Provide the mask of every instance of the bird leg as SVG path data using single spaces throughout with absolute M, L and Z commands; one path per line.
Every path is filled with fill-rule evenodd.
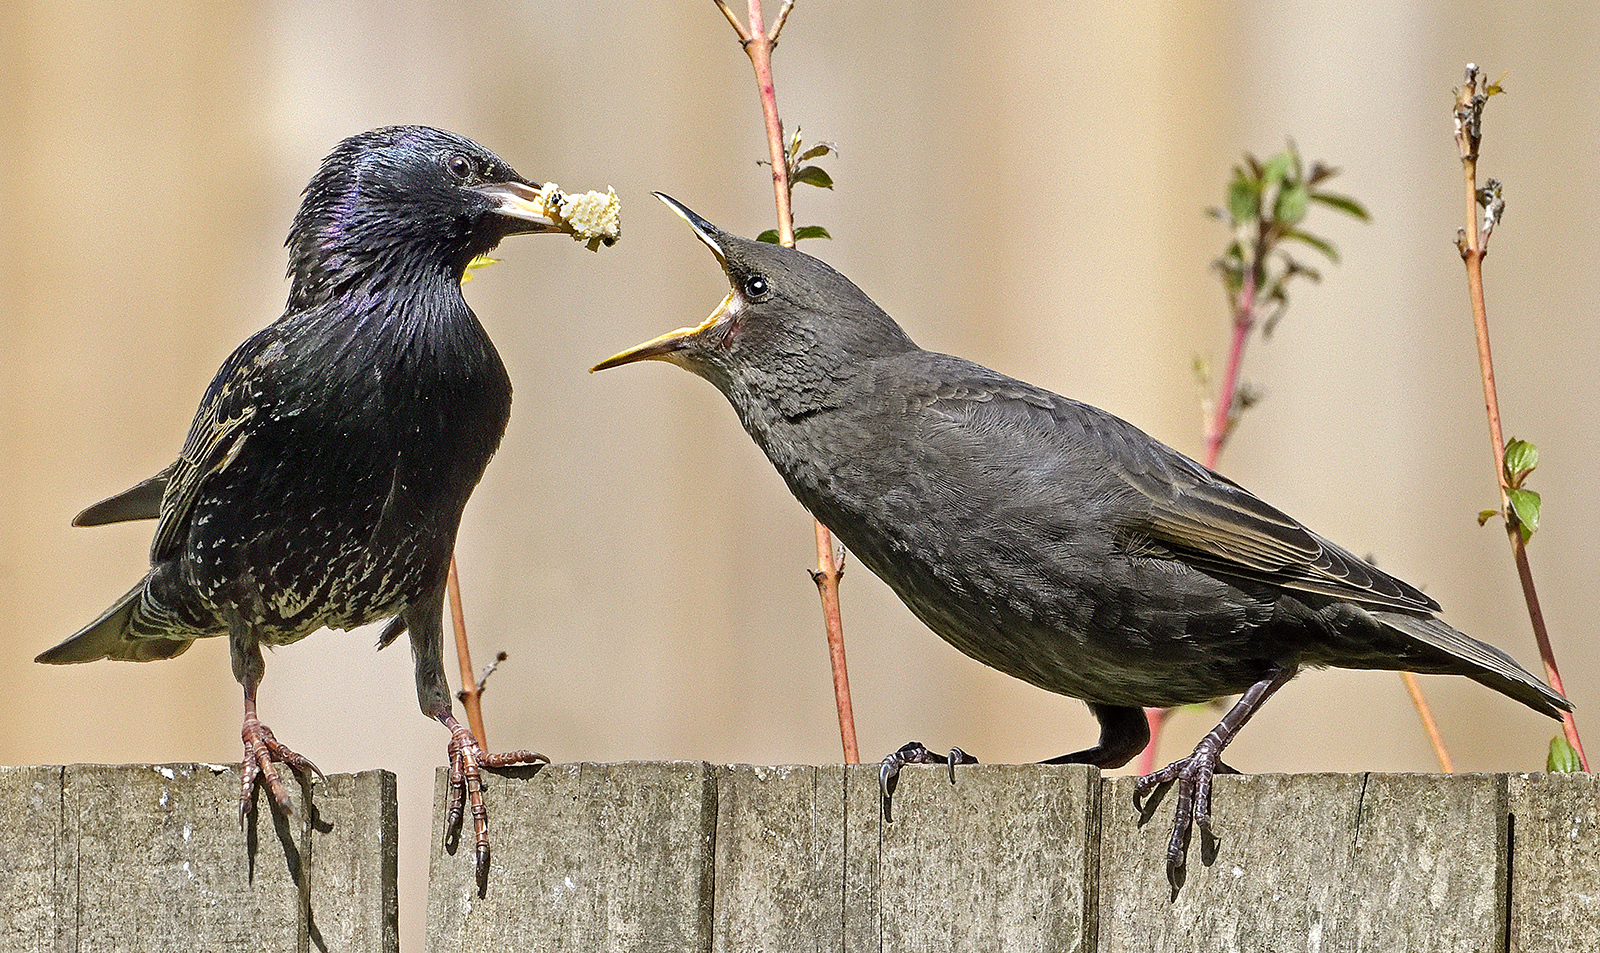
M 957 747 L 952 747 L 948 755 L 937 753 L 925 747 L 922 743 L 913 741 L 906 744 L 883 759 L 880 767 L 879 782 L 882 814 L 885 822 L 891 822 L 891 801 L 901 768 L 907 764 L 948 764 L 951 784 L 955 783 L 955 773 L 954 768 L 956 764 L 977 764 L 977 759 Z
M 273 800 L 286 815 L 292 815 L 293 811 L 285 788 L 274 766 L 274 762 L 282 762 L 298 773 L 310 773 L 325 781 L 326 777 L 312 762 L 277 740 L 270 729 L 258 719 L 256 704 L 257 679 L 248 677 L 244 682 L 245 708 L 242 732 L 244 756 L 241 767 L 241 790 L 239 810 L 240 821 L 243 825 L 257 782 L 264 782 Z
M 1174 825 L 1167 849 L 1167 871 L 1169 883 L 1175 891 L 1180 888 L 1184 877 L 1187 850 L 1193 825 L 1198 825 L 1205 837 L 1214 837 L 1211 825 L 1211 797 L 1213 777 L 1216 773 L 1237 773 L 1220 762 L 1221 753 L 1258 708 L 1297 673 L 1294 666 L 1283 666 L 1249 687 L 1215 727 L 1199 743 L 1190 755 L 1139 779 L 1135 786 L 1134 798 L 1136 804 L 1156 787 L 1174 780 L 1179 781 Z
M 1089 764 L 1104 768 L 1116 768 L 1125 765 L 1149 743 L 1150 737 L 1149 721 L 1142 708 L 1110 705 L 1090 702 L 1088 706 L 1101 725 L 1101 734 L 1095 747 L 1044 760 L 1040 764 Z
M 542 754 L 525 750 L 496 754 L 484 752 L 476 737 L 447 710 L 436 718 L 452 733 L 448 751 L 450 770 L 451 801 L 447 812 L 445 836 L 448 844 L 458 841 L 465 810 L 470 809 L 474 825 L 475 853 L 475 868 L 480 887 L 485 883 L 489 861 L 488 823 L 481 774 L 482 767 L 497 768 L 520 764 L 549 763 L 550 759 Z

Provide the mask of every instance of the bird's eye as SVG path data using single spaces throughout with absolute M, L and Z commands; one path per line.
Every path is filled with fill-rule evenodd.
M 446 158 L 446 166 L 450 173 L 459 179 L 464 180 L 469 179 L 473 172 L 473 163 L 466 155 L 459 153 L 454 153 Z
M 742 280 L 741 289 L 745 297 L 752 299 L 758 299 L 768 294 L 769 286 L 767 280 L 759 275 L 751 275 Z

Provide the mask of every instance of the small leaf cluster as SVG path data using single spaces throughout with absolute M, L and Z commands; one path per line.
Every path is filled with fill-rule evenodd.
M 788 186 L 792 205 L 793 192 L 796 185 L 802 184 L 831 190 L 834 184 L 831 175 L 819 165 L 813 164 L 813 160 L 819 159 L 831 153 L 837 154 L 837 147 L 834 143 L 826 142 L 804 147 L 798 127 L 785 148 Z M 794 228 L 795 241 L 811 238 L 832 239 L 825 227 L 817 225 L 808 225 Z M 768 229 L 757 236 L 757 240 L 772 244 L 779 244 L 779 232 L 775 229 Z
M 1352 198 L 1319 188 L 1338 171 L 1317 161 L 1307 171 L 1292 141 L 1285 149 L 1264 162 L 1249 153 L 1235 169 L 1228 187 L 1226 208 L 1210 208 L 1209 215 L 1227 224 L 1235 237 L 1215 265 L 1223 276 L 1225 289 L 1237 315 L 1242 303 L 1266 315 L 1262 333 L 1267 334 L 1288 303 L 1287 284 L 1299 275 L 1319 281 L 1320 273 L 1291 257 L 1283 248 L 1286 242 L 1304 243 L 1336 264 L 1339 259 L 1333 243 L 1300 228 L 1314 202 L 1364 221 L 1370 220 L 1366 209 Z
M 1542 500 L 1539 493 L 1525 487 L 1524 483 L 1538 465 L 1538 449 L 1533 443 L 1519 439 L 1513 439 L 1507 443 L 1502 464 L 1509 510 L 1505 518 L 1519 530 L 1525 545 L 1539 527 Z M 1479 512 L 1479 524 L 1483 525 L 1500 511 L 1490 509 Z

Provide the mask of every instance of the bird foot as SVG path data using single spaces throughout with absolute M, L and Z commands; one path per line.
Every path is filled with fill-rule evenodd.
M 293 810 L 287 792 L 273 762 L 282 763 L 301 775 L 312 774 L 326 782 L 326 776 L 311 761 L 277 740 L 270 729 L 252 713 L 247 713 L 242 730 L 244 756 L 241 766 L 241 790 L 239 810 L 240 822 L 244 822 L 258 782 L 265 784 L 273 800 L 286 815 L 293 815 Z
M 1214 838 L 1211 822 L 1211 799 L 1214 774 L 1235 774 L 1239 772 L 1220 761 L 1221 744 L 1211 735 L 1207 735 L 1188 757 L 1174 762 L 1139 779 L 1135 785 L 1134 800 L 1136 805 L 1157 787 L 1175 780 L 1178 784 L 1174 825 L 1167 848 L 1167 873 L 1169 883 L 1174 890 L 1180 889 L 1185 877 L 1187 852 L 1193 827 L 1198 826 L 1206 838 Z
M 447 725 L 452 733 L 449 745 L 451 799 L 446 818 L 445 842 L 452 844 L 458 843 L 465 812 L 470 810 L 474 824 L 475 868 L 481 894 L 486 881 L 489 862 L 488 822 L 480 769 L 505 767 L 518 764 L 549 763 L 550 759 L 542 754 L 525 750 L 497 754 L 485 753 L 471 731 L 451 718 Z
M 978 760 L 958 747 L 952 747 L 948 755 L 934 752 L 919 742 L 910 742 L 884 758 L 881 764 L 879 777 L 882 814 L 885 822 L 891 822 L 891 801 L 901 768 L 908 764 L 948 764 L 950 782 L 955 784 L 955 764 L 977 764 Z

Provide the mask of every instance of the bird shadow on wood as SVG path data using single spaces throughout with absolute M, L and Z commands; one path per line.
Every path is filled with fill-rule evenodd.
M 546 767 L 548 763 L 535 763 L 496 767 L 485 767 L 480 769 L 482 773 L 523 781 L 530 780 Z M 462 805 L 462 816 L 457 818 L 446 830 L 443 845 L 445 852 L 454 857 L 460 846 L 462 830 L 470 822 L 470 802 Z M 478 896 L 482 898 L 487 897 L 488 875 L 488 867 L 486 865 L 476 871 L 476 884 Z
M 334 825 L 322 817 L 317 808 L 313 795 L 314 785 L 309 775 L 296 771 L 295 776 L 302 794 L 304 821 L 299 827 L 303 844 L 297 843 L 292 825 L 293 816 L 281 810 L 269 793 L 265 798 L 276 836 L 283 850 L 287 873 L 297 889 L 302 930 L 317 950 L 326 952 L 327 946 L 316 922 L 311 903 L 311 865 L 315 835 L 331 832 Z M 259 822 L 263 785 L 256 786 L 246 818 L 246 846 L 248 859 L 249 881 L 253 884 L 259 845 Z

